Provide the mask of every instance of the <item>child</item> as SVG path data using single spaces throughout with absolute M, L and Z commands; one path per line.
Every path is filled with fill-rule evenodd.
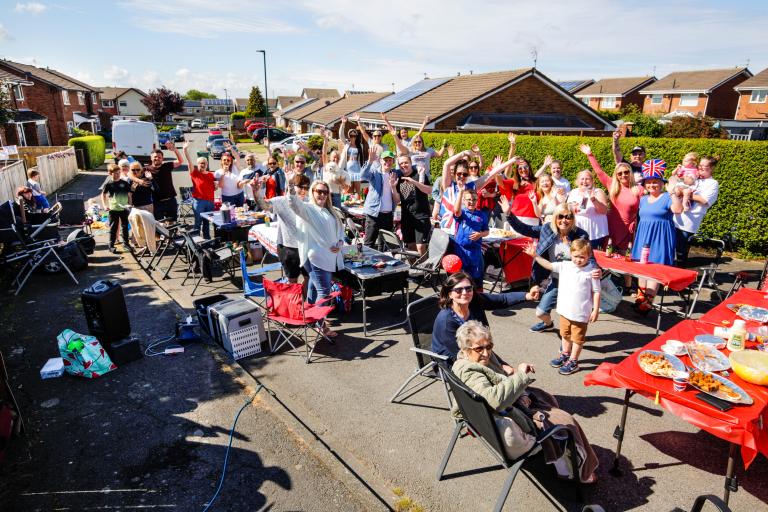
M 27 174 L 28 176 L 27 185 L 32 191 L 35 204 L 37 209 L 46 211 L 51 207 L 46 197 L 46 193 L 42 189 L 39 180 L 40 173 L 35 169 L 30 169 Z
M 476 209 L 478 195 L 475 189 L 466 189 L 464 182 L 457 182 L 458 192 L 453 208 L 456 225 L 455 243 L 454 248 L 456 253 L 462 261 L 462 267 L 473 279 L 477 287 L 481 290 L 484 271 L 484 264 L 482 250 L 482 237 L 489 235 L 488 214 L 481 210 Z
M 588 322 L 595 322 L 599 316 L 600 293 L 600 280 L 591 276 L 593 266 L 589 263 L 592 251 L 589 241 L 582 239 L 576 239 L 570 243 L 570 261 L 552 263 L 539 256 L 535 256 L 535 246 L 526 247 L 526 253 L 535 257 L 537 263 L 547 269 L 559 273 L 559 288 L 567 293 L 558 293 L 556 309 L 560 317 L 561 350 L 557 358 L 550 361 L 551 367 L 558 368 L 561 375 L 569 375 L 578 371 L 578 359 L 585 340 Z
M 130 203 L 131 184 L 121 178 L 121 171 L 119 166 L 114 164 L 109 164 L 108 171 L 112 180 L 104 184 L 101 197 L 103 208 L 109 211 L 110 236 L 109 249 L 111 253 L 117 253 L 115 246 L 117 241 L 118 225 L 122 227 L 123 244 L 125 248 L 129 248 L 128 217 L 128 212 L 127 207 Z
M 682 191 L 683 210 L 687 212 L 691 207 L 691 198 L 696 191 L 696 187 L 698 178 L 698 169 L 682 168 L 685 169 L 682 175 L 682 180 L 675 183 L 673 188 L 673 192 Z

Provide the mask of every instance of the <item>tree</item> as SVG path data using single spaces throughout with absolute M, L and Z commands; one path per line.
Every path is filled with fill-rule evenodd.
M 183 112 L 184 103 L 182 97 L 176 92 L 171 91 L 163 86 L 157 89 L 149 91 L 147 97 L 140 100 L 147 108 L 150 112 L 154 121 L 164 121 L 168 115 Z
M 257 86 L 253 86 L 250 92 L 248 103 L 245 112 L 246 117 L 254 119 L 265 116 L 265 102 L 260 90 Z
M 191 89 L 186 92 L 183 98 L 187 100 L 199 101 L 202 99 L 215 99 L 218 97 L 214 94 L 201 91 L 195 89 Z
M 12 119 L 12 112 L 9 94 L 8 95 L 8 90 L 4 87 L 0 86 L 0 126 L 8 122 Z

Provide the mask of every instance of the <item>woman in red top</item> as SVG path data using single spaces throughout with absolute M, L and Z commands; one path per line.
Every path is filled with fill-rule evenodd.
M 197 166 L 190 168 L 190 177 L 193 185 L 192 196 L 192 200 L 194 215 L 194 223 L 193 232 L 200 232 L 204 239 L 211 239 L 210 234 L 209 221 L 202 217 L 201 213 L 214 211 L 214 194 L 216 186 L 216 181 L 213 173 L 208 168 L 208 160 L 204 157 L 197 158 Z M 184 154 L 187 162 L 192 162 L 188 153 L 189 141 L 183 145 Z
M 533 204 L 538 202 L 535 183 L 533 180 L 530 164 L 524 159 L 516 156 L 514 164 L 514 173 L 513 177 L 509 179 L 505 179 L 498 175 L 496 178 L 500 193 L 511 202 L 511 212 L 521 221 L 528 225 L 537 226 L 541 223 Z

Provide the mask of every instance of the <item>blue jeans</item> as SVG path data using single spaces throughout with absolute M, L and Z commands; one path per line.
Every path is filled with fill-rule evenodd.
M 209 221 L 201 216 L 202 213 L 214 211 L 214 202 L 200 199 L 192 198 L 192 202 L 194 214 L 194 231 L 200 233 L 206 240 L 211 238 L 210 233 L 210 225 Z M 202 224 L 202 230 L 200 229 Z
M 305 270 L 309 273 L 309 282 L 307 292 L 307 301 L 313 304 L 322 299 L 330 294 L 331 282 L 332 273 L 324 270 L 314 265 L 308 260 L 304 266 Z
M 551 279 L 547 287 L 541 296 L 540 301 L 536 309 L 536 314 L 539 315 L 550 314 L 555 307 L 557 302 L 558 290 L 558 279 Z
M 332 205 L 338 208 L 341 208 L 341 194 L 339 193 L 332 193 L 331 195 Z
M 232 196 L 222 195 L 222 203 L 228 203 L 233 206 L 238 207 L 242 207 L 245 201 L 245 197 L 243 192 Z

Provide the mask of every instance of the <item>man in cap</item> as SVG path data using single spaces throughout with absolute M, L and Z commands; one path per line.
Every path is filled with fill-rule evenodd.
M 370 148 L 368 161 L 364 165 L 361 172 L 361 180 L 370 182 L 363 208 L 365 216 L 365 233 L 364 244 L 370 248 L 377 242 L 380 229 L 392 231 L 394 211 L 397 204 L 397 193 L 396 186 L 401 173 L 394 168 L 395 160 L 395 154 L 390 151 L 382 151 L 380 146 L 374 145 Z
M 632 148 L 630 161 L 624 160 L 619 144 L 619 139 L 621 136 L 621 132 L 617 129 L 613 134 L 612 152 L 614 156 L 615 164 L 622 163 L 626 163 L 630 165 L 632 169 L 635 181 L 639 185 L 643 179 L 642 167 L 643 163 L 646 159 L 646 151 L 643 146 L 637 145 Z

